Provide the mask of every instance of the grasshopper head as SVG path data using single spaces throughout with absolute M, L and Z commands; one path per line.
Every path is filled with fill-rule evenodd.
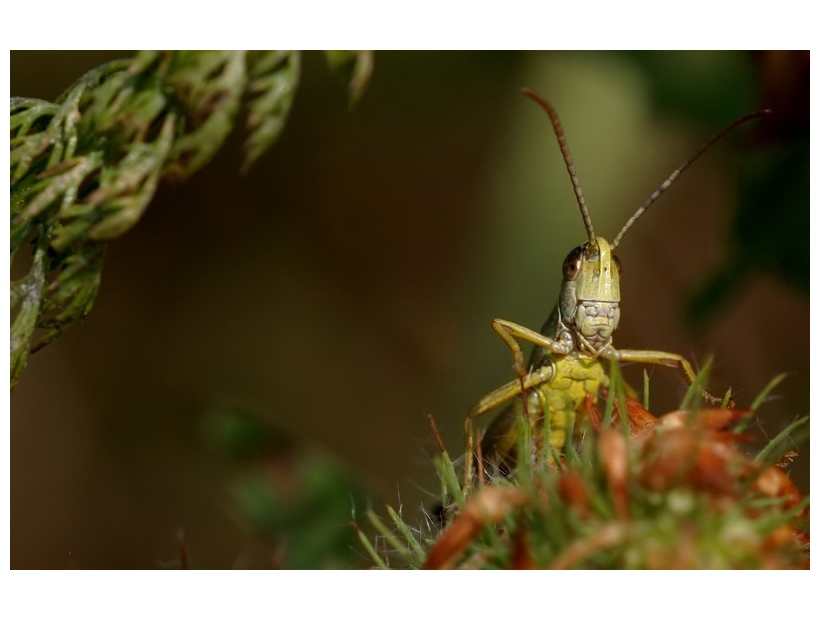
M 612 335 L 619 322 L 619 279 L 620 265 L 613 253 L 625 234 L 675 179 L 717 141 L 741 123 L 769 114 L 770 110 L 757 111 L 738 118 L 705 142 L 668 177 L 628 220 L 611 244 L 602 238 L 595 235 L 592 223 L 559 118 L 552 104 L 530 89 L 523 89 L 524 94 L 536 101 L 547 113 L 550 118 L 576 197 L 588 236 L 589 241 L 573 250 L 566 258 L 563 267 L 564 279 L 559 299 L 560 320 L 562 324 L 562 337 L 570 332 L 578 348 L 596 356 L 611 344 Z
M 620 270 L 620 263 L 613 253 L 609 242 L 600 237 L 595 237 L 594 242 L 587 242 L 571 251 L 566 258 L 563 265 L 563 281 L 559 301 L 562 322 L 573 335 L 579 348 L 595 355 L 600 354 L 612 342 L 612 335 L 618 325 L 620 314 L 619 306 L 620 296 L 619 282 Z

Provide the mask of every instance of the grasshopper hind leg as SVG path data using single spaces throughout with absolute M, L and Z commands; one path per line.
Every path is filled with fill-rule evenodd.
M 487 428 L 483 436 L 480 446 L 485 469 L 496 470 L 500 475 L 507 476 L 513 471 L 516 465 L 516 439 L 515 426 L 517 422 L 517 414 L 515 404 L 510 404 L 501 411 L 493 420 Z

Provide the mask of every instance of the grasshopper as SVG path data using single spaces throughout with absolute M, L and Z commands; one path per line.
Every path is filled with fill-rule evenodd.
M 588 241 L 570 251 L 563 264 L 563 280 L 556 305 L 540 332 L 503 319 L 493 319 L 492 327 L 512 353 L 517 378 L 490 392 L 471 408 L 465 419 L 465 494 L 472 485 L 475 438 L 473 425 L 475 419 L 520 395 L 520 400 L 509 404 L 489 425 L 480 444 L 481 456 L 497 463 L 501 471 L 508 472 L 514 467 L 519 428 L 517 421 L 522 414 L 536 443 L 545 424 L 549 424 L 549 448 L 561 451 L 574 424 L 576 414 L 583 404 L 587 394 L 596 395 L 600 387 L 607 387 L 609 382 L 602 363 L 602 359 L 661 365 L 680 368 L 691 385 L 696 378 L 690 362 L 680 355 L 661 351 L 615 349 L 612 342 L 613 334 L 619 323 L 620 281 L 621 265 L 614 252 L 625 234 L 681 173 L 723 136 L 742 123 L 771 112 L 767 110 L 750 113 L 735 120 L 704 143 L 665 180 L 627 221 L 612 243 L 595 234 L 558 114 L 550 103 L 532 90 L 524 88 L 522 92 L 537 102 L 548 114 L 573 186 L 588 237 Z M 526 367 L 520 341 L 535 345 Z M 703 399 L 718 404 L 719 400 L 703 392 Z

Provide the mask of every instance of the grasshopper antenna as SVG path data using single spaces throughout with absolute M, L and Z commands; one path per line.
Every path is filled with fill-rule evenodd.
M 592 223 L 579 182 L 574 164 L 571 157 L 560 120 L 554 108 L 548 101 L 532 90 L 525 87 L 520 91 L 535 101 L 546 111 L 549 116 L 565 163 L 576 195 L 577 200 L 588 236 L 591 247 L 595 247 L 595 236 Z
M 683 172 L 707 150 L 725 135 L 732 131 L 735 127 L 749 120 L 771 114 L 771 110 L 764 109 L 747 114 L 738 118 L 722 129 L 711 138 L 705 142 L 668 177 L 661 185 L 639 208 L 629 219 L 615 238 L 611 245 L 612 251 L 616 248 L 625 234 L 643 214 L 679 176 Z

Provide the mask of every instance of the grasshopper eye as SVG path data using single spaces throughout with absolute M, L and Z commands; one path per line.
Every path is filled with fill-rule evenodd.
M 563 264 L 563 273 L 564 279 L 570 281 L 575 279 L 579 272 L 583 253 L 583 249 L 580 245 L 571 251 L 566 258 Z

